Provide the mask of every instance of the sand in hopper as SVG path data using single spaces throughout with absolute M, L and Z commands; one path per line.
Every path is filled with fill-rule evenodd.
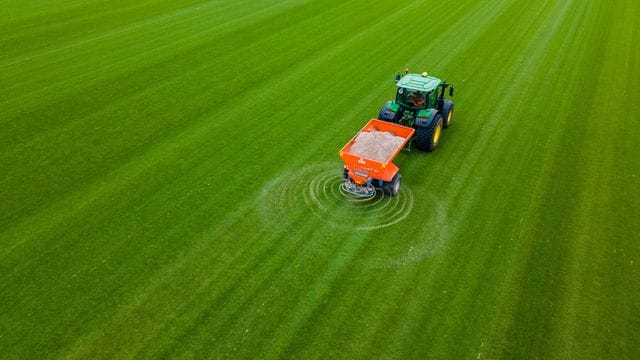
M 396 136 L 389 132 L 376 131 L 366 132 L 362 131 L 356 138 L 349 151 L 352 154 L 368 159 L 374 160 L 380 162 L 386 162 L 401 145 L 405 139 L 401 137 Z

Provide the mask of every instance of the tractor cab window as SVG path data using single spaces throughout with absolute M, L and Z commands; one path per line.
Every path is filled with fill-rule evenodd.
M 421 108 L 426 106 L 427 97 L 426 99 L 426 93 L 419 91 L 402 88 L 398 90 L 399 100 L 401 103 L 411 107 Z

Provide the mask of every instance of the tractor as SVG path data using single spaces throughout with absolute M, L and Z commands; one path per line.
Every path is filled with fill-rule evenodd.
M 420 150 L 433 151 L 437 146 L 441 135 L 442 129 L 450 126 L 452 119 L 454 104 L 451 100 L 445 99 L 445 95 L 447 88 L 449 97 L 453 96 L 454 90 L 453 85 L 434 77 L 430 76 L 426 72 L 420 73 L 410 73 L 406 68 L 403 74 L 398 73 L 395 78 L 397 89 L 395 100 L 388 100 L 380 110 L 378 119 L 414 128 L 415 135 L 412 141 Z

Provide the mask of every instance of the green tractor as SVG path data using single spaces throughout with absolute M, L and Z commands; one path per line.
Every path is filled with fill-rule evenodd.
M 445 99 L 445 93 L 448 87 L 449 98 L 453 96 L 454 89 L 453 85 L 434 77 L 430 76 L 425 72 L 421 74 L 410 73 L 406 69 L 402 76 L 398 73 L 396 77 L 397 91 L 395 100 L 390 100 L 386 102 L 380 111 L 378 119 L 396 123 L 406 126 L 415 128 L 415 136 L 412 141 L 420 150 L 432 151 L 437 147 L 442 129 L 451 125 L 454 105 L 451 100 Z

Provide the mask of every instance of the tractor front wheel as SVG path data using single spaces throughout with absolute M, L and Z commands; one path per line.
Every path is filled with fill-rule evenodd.
M 396 173 L 390 182 L 385 182 L 385 183 L 382 188 L 383 192 L 392 196 L 393 196 L 397 195 L 400 189 L 400 188 L 402 177 L 399 173 Z
M 443 109 L 442 114 L 444 114 L 443 123 L 443 128 L 446 128 L 450 126 L 452 121 L 453 116 L 454 106 L 453 102 L 446 100 L 444 100 Z
M 437 146 L 439 142 L 440 137 L 443 126 L 443 120 L 441 115 L 437 114 L 433 120 L 430 126 L 426 127 L 417 127 L 415 135 L 415 143 L 418 148 L 425 151 L 433 151 Z

